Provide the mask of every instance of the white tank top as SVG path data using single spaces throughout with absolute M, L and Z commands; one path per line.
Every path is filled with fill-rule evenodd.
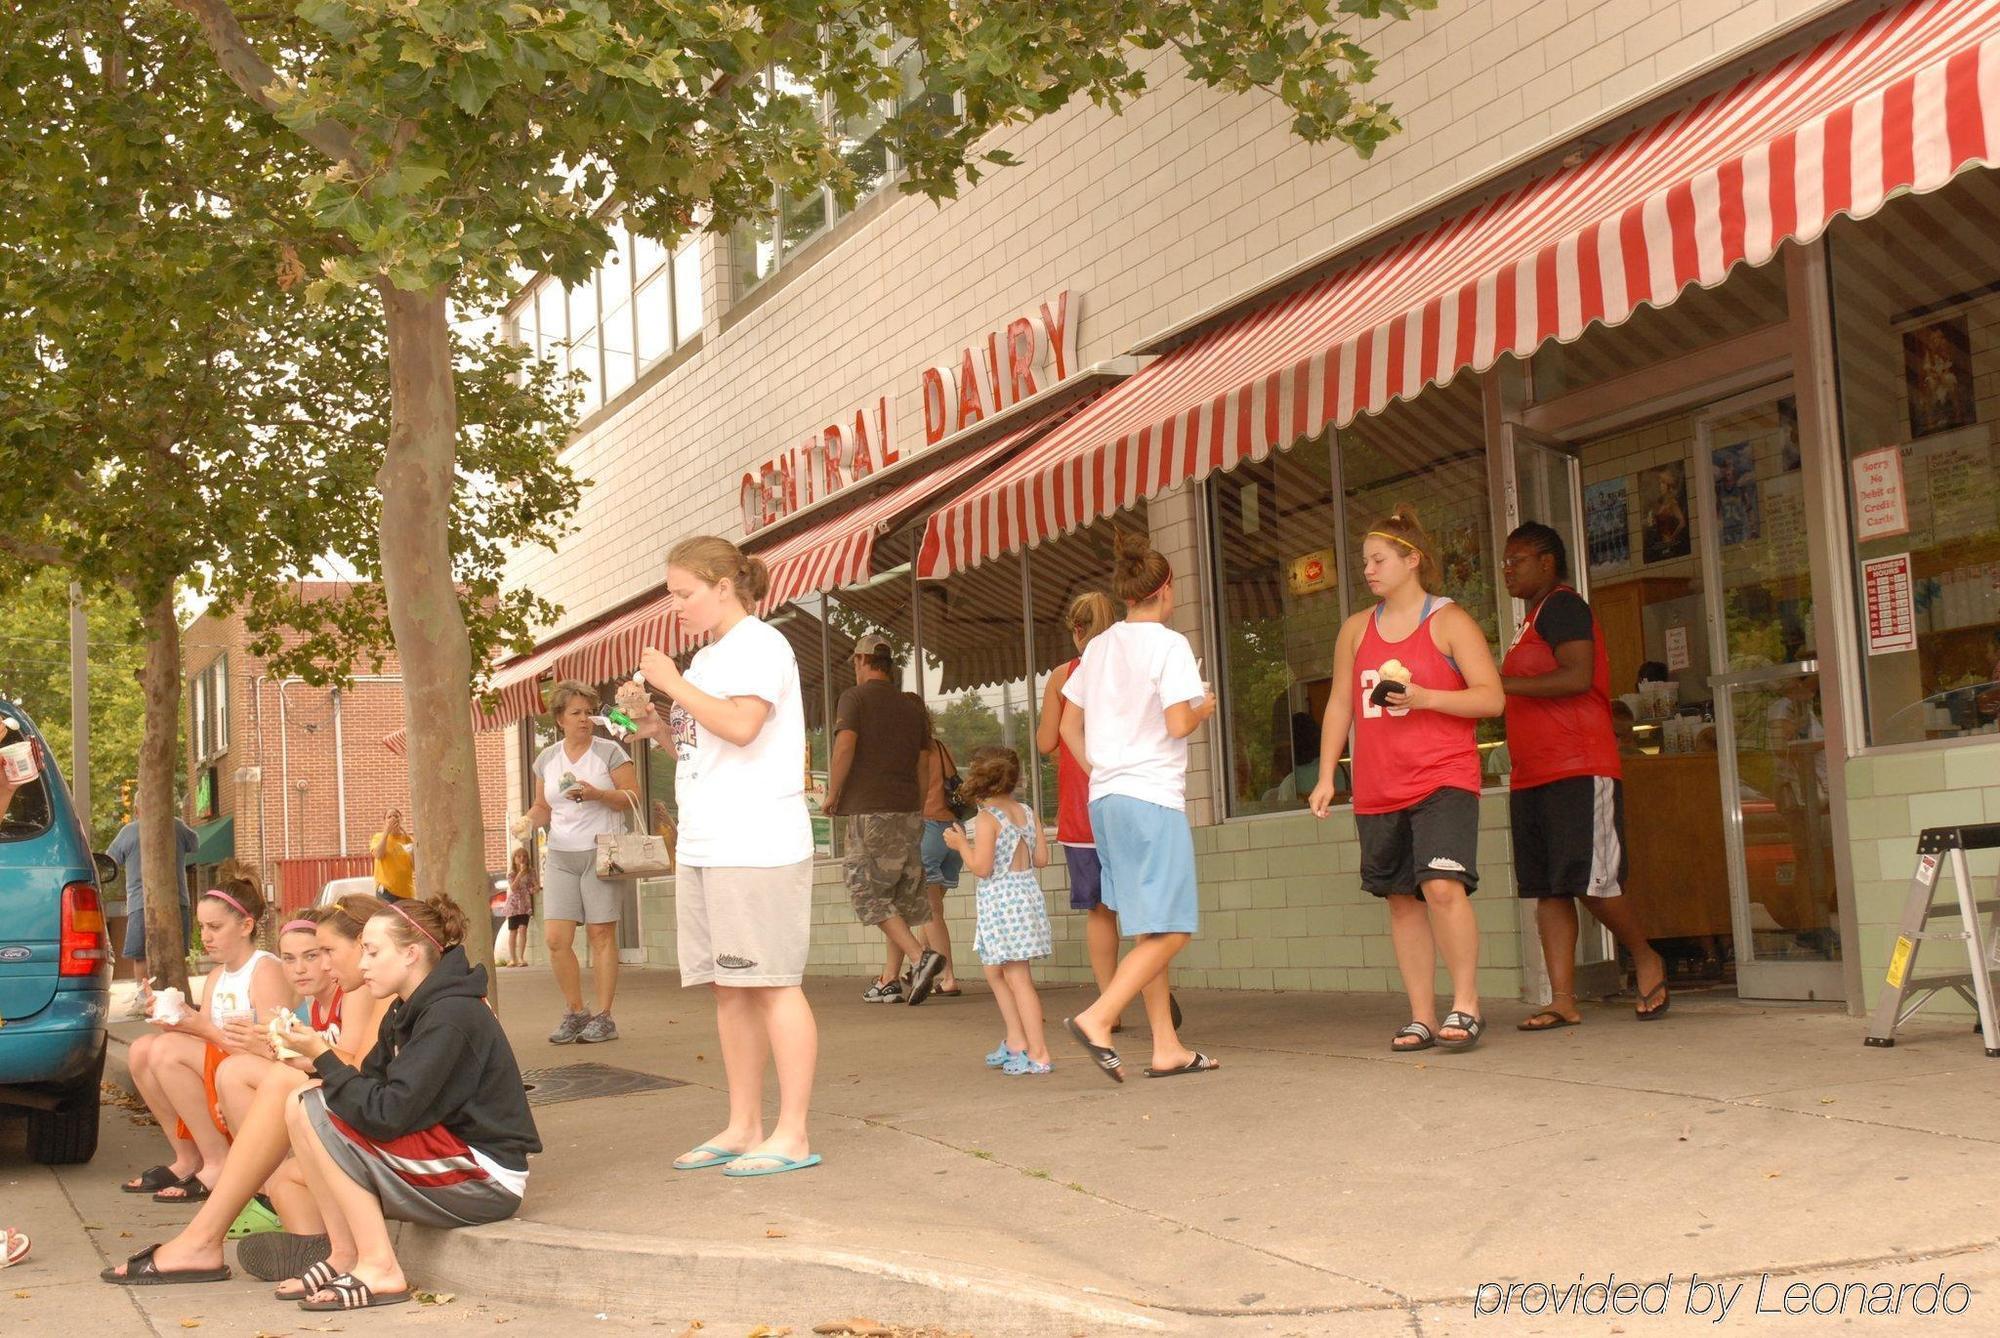
M 259 962 L 263 960 L 277 960 L 268 951 L 256 950 L 242 966 L 233 971 L 222 969 L 215 976 L 207 1003 L 207 1010 L 211 1020 L 219 1025 L 228 1015 L 247 1012 L 252 1009 L 251 981 Z

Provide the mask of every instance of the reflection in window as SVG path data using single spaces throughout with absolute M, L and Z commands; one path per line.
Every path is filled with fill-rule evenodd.
M 1401 503 L 1411 503 L 1435 548 L 1442 577 L 1438 593 L 1450 597 L 1476 620 L 1491 646 L 1499 646 L 1499 596 L 1480 386 L 1476 378 L 1463 375 L 1447 386 L 1429 388 L 1415 400 L 1390 404 L 1381 414 L 1360 417 L 1338 434 L 1339 465 L 1349 540 L 1344 558 L 1349 607 L 1359 611 L 1375 604 L 1362 578 L 1358 550 L 1370 524 Z M 1480 721 L 1478 735 L 1488 781 L 1494 782 L 1507 771 L 1501 718 Z
M 1870 743 L 1885 744 L 2000 732 L 2000 430 L 2000 268 L 1990 241 L 2000 227 L 2000 183 L 1989 173 L 1970 173 L 1933 194 L 1899 197 L 1866 222 L 1838 219 L 1829 231 L 1841 411 L 1855 540 L 1856 589 Z M 1854 492 L 1863 476 L 1875 480 L 1866 499 Z M 1795 419 L 1785 451 L 1797 455 Z
M 1018 552 L 954 574 L 949 580 L 918 583 L 926 675 L 926 696 L 938 736 L 946 743 L 962 772 L 980 747 L 1011 747 L 1020 758 L 1023 775 L 1022 802 L 1034 804 L 1031 762 L 1035 757 L 1033 685 L 1026 675 L 1021 556 Z
M 1331 450 L 1325 436 L 1216 477 L 1213 488 L 1221 640 L 1225 664 L 1223 706 L 1229 751 L 1228 782 L 1232 815 L 1287 811 L 1303 807 L 1319 778 L 1320 722 L 1333 687 L 1330 668 L 1341 619 L 1339 547 Z M 1335 772 L 1340 800 L 1350 797 L 1345 765 Z

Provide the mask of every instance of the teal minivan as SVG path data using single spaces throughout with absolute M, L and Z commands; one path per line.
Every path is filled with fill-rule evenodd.
M 100 1083 L 105 1054 L 111 968 L 100 894 L 100 870 L 116 868 L 93 851 L 48 747 L 30 719 L 16 705 L 0 698 L 0 716 L 14 727 L 4 741 L 17 744 L 25 737 L 35 750 L 40 776 L 17 789 L 0 817 L 0 1105 L 26 1112 L 27 1149 L 31 1159 L 44 1164 L 88 1162 L 98 1143 Z

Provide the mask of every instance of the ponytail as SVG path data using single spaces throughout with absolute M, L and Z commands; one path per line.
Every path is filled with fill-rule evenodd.
M 667 556 L 667 566 L 680 568 L 711 586 L 730 579 L 737 596 L 746 611 L 753 611 L 770 589 L 770 572 L 762 558 L 746 555 L 732 542 L 719 536 L 701 535 L 681 540 L 672 547 Z

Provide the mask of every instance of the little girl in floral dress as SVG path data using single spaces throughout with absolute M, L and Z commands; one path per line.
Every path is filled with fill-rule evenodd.
M 1049 862 L 1044 831 L 1014 795 L 1020 781 L 1020 760 L 1012 749 L 988 746 L 975 752 L 961 781 L 960 798 L 980 807 L 970 824 L 971 836 L 955 825 L 945 832 L 946 843 L 962 855 L 966 868 L 977 875 L 975 947 L 1005 1023 L 1006 1035 L 1000 1047 L 986 1057 L 986 1065 L 1013 1076 L 1049 1074 L 1052 1062 L 1045 1042 L 1043 1013 L 1029 964 L 1052 953 L 1052 936 L 1044 895 L 1035 870 Z

